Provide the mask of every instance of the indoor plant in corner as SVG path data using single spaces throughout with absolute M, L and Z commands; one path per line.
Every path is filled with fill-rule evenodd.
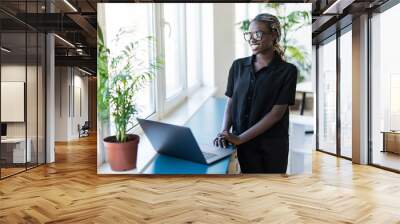
M 138 109 L 135 103 L 137 95 L 143 88 L 155 75 L 156 70 L 159 69 L 160 61 L 156 59 L 152 62 L 145 61 L 143 55 L 140 55 L 144 48 L 148 48 L 152 41 L 152 37 L 147 37 L 127 44 L 119 54 L 115 55 L 110 55 L 110 50 L 105 47 L 103 39 L 99 37 L 99 40 L 104 48 L 98 50 L 99 55 L 103 54 L 103 59 L 106 65 L 102 64 L 108 75 L 102 84 L 103 95 L 102 103 L 109 103 L 108 113 L 111 115 L 111 121 L 114 125 L 115 129 L 115 135 L 104 138 L 104 144 L 107 154 L 107 160 L 112 170 L 117 171 L 121 171 L 130 170 L 136 168 L 137 152 L 138 150 L 139 136 L 128 132 L 133 128 L 135 118 L 137 115 Z M 126 32 L 121 30 L 116 37 L 116 43 L 118 43 L 119 38 Z

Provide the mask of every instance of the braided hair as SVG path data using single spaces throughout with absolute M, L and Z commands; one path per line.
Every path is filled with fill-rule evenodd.
M 273 15 L 266 13 L 261 13 L 263 14 L 259 14 L 250 22 L 258 21 L 256 22 L 261 22 L 267 25 L 271 31 L 271 32 L 275 32 L 277 34 L 277 38 L 274 40 L 273 47 L 274 51 L 276 51 L 283 61 L 284 59 L 284 50 L 282 46 L 279 43 L 281 35 L 281 26 L 279 21 L 277 17 Z

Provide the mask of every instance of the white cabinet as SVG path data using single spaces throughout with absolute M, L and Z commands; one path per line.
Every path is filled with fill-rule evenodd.
M 27 144 L 26 152 L 25 149 L 25 138 L 8 138 L 6 139 L 2 139 L 1 142 L 2 146 L 5 146 L 12 149 L 12 162 L 15 163 L 21 163 L 30 162 L 33 160 L 31 159 L 32 155 L 31 150 L 32 146 L 32 142 L 30 138 L 28 138 L 26 142 Z

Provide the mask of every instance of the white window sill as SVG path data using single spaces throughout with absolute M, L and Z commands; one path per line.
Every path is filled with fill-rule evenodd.
M 184 125 L 194 114 L 207 100 L 209 98 L 214 95 L 216 89 L 211 87 L 202 87 L 195 92 L 189 97 L 180 105 L 171 112 L 167 114 L 164 118 L 161 119 L 162 122 L 178 125 Z

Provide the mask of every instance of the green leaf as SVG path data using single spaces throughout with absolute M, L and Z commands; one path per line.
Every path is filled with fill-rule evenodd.
M 244 20 L 236 24 L 240 25 L 240 30 L 243 32 L 245 32 L 249 30 L 250 22 L 250 20 L 246 19 L 248 20 Z

